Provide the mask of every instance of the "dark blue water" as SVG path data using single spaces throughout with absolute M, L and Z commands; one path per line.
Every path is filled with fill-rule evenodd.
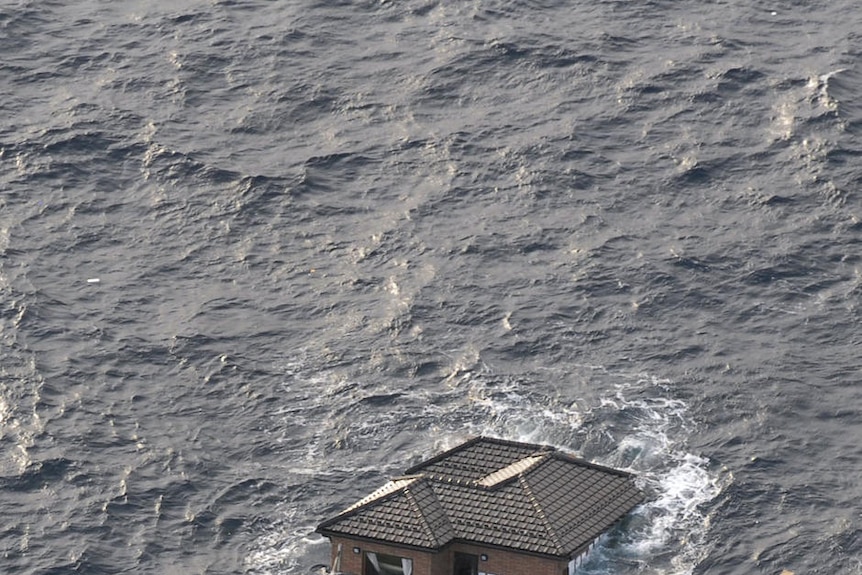
M 0 4 L 0 532 L 2 573 L 303 574 L 329 557 L 326 542 L 313 534 L 314 525 L 414 463 L 477 433 L 550 444 L 638 473 L 649 498 L 627 530 L 610 534 L 586 566 L 587 574 L 862 574 L 862 362 L 860 358 L 862 286 L 862 70 L 862 11 L 852 2 L 572 2 L 292 1 L 54 2 L 18 0 Z

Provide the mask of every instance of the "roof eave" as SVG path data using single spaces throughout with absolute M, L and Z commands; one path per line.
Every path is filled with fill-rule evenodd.
M 556 450 L 551 453 L 552 457 L 569 462 L 610 474 L 628 478 L 633 478 L 637 477 L 635 474 L 622 470 L 594 463 L 582 458 L 573 455 L 560 450 Z
M 425 547 L 401 543 L 390 540 L 359 536 L 326 529 L 318 528 L 314 532 L 327 537 L 337 537 L 354 541 L 379 544 L 397 548 L 407 549 L 429 553 L 438 553 L 454 544 L 466 544 L 493 550 L 499 550 L 538 557 L 557 560 L 567 559 L 571 557 L 572 553 L 549 553 L 510 546 L 490 543 L 467 538 L 454 538 L 439 547 Z M 585 550 L 589 544 L 582 546 Z
M 454 538 L 451 543 L 455 543 L 468 544 L 474 546 L 505 551 L 515 553 L 550 559 L 567 559 L 569 554 L 561 552 L 554 553 L 544 552 L 505 545 L 495 544 L 467 538 Z
M 402 543 L 386 539 L 381 539 L 356 535 L 318 527 L 315 532 L 328 538 L 337 537 L 362 542 L 374 543 L 391 547 L 401 548 L 432 553 L 437 553 L 449 544 L 437 547 L 427 547 Z

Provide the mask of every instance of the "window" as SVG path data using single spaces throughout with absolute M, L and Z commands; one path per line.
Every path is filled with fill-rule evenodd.
M 364 575 L 412 575 L 412 559 L 389 555 L 371 552 L 366 552 L 365 556 Z
M 455 552 L 453 570 L 454 575 L 477 575 L 479 558 L 477 555 Z

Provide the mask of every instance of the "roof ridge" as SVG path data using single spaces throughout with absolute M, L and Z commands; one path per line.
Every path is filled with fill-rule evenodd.
M 537 451 L 518 460 L 508 465 L 498 469 L 486 475 L 473 483 L 487 489 L 494 489 L 520 475 L 528 473 L 541 464 L 553 452 L 543 451 Z
M 562 548 L 562 543 L 556 532 L 553 528 L 547 515 L 534 494 L 531 487 L 527 481 L 525 475 L 519 475 L 518 480 L 527 495 L 529 500 L 538 514 L 542 521 L 549 538 L 553 543 L 557 553 L 560 554 L 564 552 Z M 544 465 L 550 458 L 546 458 L 539 462 L 534 468 Z
M 430 540 L 438 547 L 448 542 L 440 540 L 428 521 L 423 509 L 418 503 L 414 494 L 411 488 L 415 485 L 421 485 L 427 488 L 433 498 L 434 502 L 442 509 L 443 507 L 435 491 L 431 487 L 426 478 L 423 477 L 416 481 L 405 487 L 404 492 L 408 496 L 408 500 L 419 518 Z M 450 531 L 454 531 L 447 513 L 443 512 L 442 516 L 445 520 Z
M 555 450 L 550 453 L 553 458 L 611 474 L 628 478 L 635 477 L 632 473 L 619 469 L 595 463 L 583 458 L 562 450 Z
M 479 481 L 465 479 L 438 474 L 430 473 L 424 473 L 416 475 L 435 482 L 446 484 L 452 484 L 464 487 L 479 487 Z

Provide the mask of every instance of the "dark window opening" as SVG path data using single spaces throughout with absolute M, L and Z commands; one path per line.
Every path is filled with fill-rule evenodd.
M 454 555 L 454 560 L 453 575 L 478 575 L 478 557 L 479 556 L 456 552 Z

